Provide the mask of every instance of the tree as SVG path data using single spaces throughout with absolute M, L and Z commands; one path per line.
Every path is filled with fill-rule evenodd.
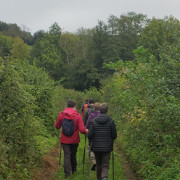
M 63 86 L 66 88 L 74 89 L 82 91 L 91 87 L 101 88 L 100 87 L 100 79 L 99 74 L 97 69 L 92 66 L 94 65 L 84 63 L 82 59 L 80 60 L 78 60 L 74 65 L 70 64 L 66 64 L 65 67 L 66 71 L 65 72 L 65 78 L 63 82 Z
M 32 42 L 33 40 L 33 44 L 34 44 L 38 41 L 39 41 L 43 38 L 44 38 L 47 33 L 43 30 L 38 30 L 40 31 L 35 32 L 33 38 Z
M 3 57 L 10 55 L 12 47 L 13 47 L 14 39 L 11 37 L 3 35 L 0 34 L 0 56 Z
M 66 62 L 69 64 L 74 64 L 78 54 L 79 54 L 78 50 L 80 49 L 78 48 L 79 42 L 79 37 L 76 35 L 75 35 L 68 33 L 64 33 L 66 34 L 62 34 L 61 39 L 60 38 L 62 50 L 64 53 L 66 57 Z
M 83 63 L 92 63 L 90 62 L 92 59 L 93 55 L 92 55 L 93 39 L 93 31 L 91 29 L 87 29 L 82 28 L 78 29 L 77 34 L 79 38 L 79 58 L 83 60 Z
M 45 33 L 41 31 L 35 35 L 37 35 L 37 37 L 31 53 L 33 61 L 33 63 L 37 65 L 37 67 L 39 67 L 43 68 L 49 73 L 52 78 L 59 81 L 63 73 L 61 70 L 62 69 L 61 48 L 60 44 L 61 28 L 55 23 L 48 29 L 50 29 L 49 32 Z
M 142 30 L 147 24 L 149 20 L 148 20 L 146 15 L 141 14 L 137 14 L 133 12 L 130 12 L 126 14 L 122 14 L 119 18 L 115 16 L 111 15 L 108 20 L 108 23 L 109 33 L 111 36 L 108 43 L 110 51 L 113 52 L 108 56 L 112 56 L 109 58 L 114 62 L 120 59 L 127 60 L 132 60 L 133 58 L 133 50 L 137 48 L 137 45 L 140 34 Z
M 107 26 L 103 21 L 99 21 L 98 23 L 99 24 L 94 27 L 96 28 L 93 28 L 93 42 L 92 46 L 93 45 L 92 49 L 93 57 L 93 61 L 94 67 L 99 69 L 100 70 L 101 70 L 103 66 L 104 60 L 106 58 L 106 54 L 108 38 L 108 31 Z
M 157 57 L 158 61 L 160 59 L 160 55 L 161 49 L 165 46 L 173 44 L 177 39 L 179 36 L 178 32 L 180 31 L 180 21 L 172 17 L 166 17 L 163 19 L 159 19 L 153 18 L 151 22 L 145 27 L 141 34 L 138 44 L 139 46 L 143 46 L 145 48 L 150 52 Z
M 25 27 L 22 31 L 21 29 L 18 25 L 17 27 L 17 24 L 8 24 L 4 22 L 1 22 L 0 20 L 0 32 L 3 32 L 1 33 L 8 36 L 17 37 L 18 37 L 24 40 L 24 42 L 28 44 L 29 45 L 33 44 L 32 43 L 32 36 L 30 32 L 25 31 Z
M 29 58 L 29 52 L 28 45 L 23 42 L 24 41 L 19 38 L 16 38 L 14 41 L 14 43 L 12 47 L 11 54 L 11 56 L 18 59 L 22 59 Z

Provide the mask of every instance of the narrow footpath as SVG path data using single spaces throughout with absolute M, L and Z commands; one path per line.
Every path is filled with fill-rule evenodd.
M 55 180 L 59 179 L 57 175 L 57 173 L 60 169 L 62 167 L 62 163 L 63 163 L 61 160 L 61 166 L 59 166 L 59 155 L 60 143 L 59 143 L 44 157 L 43 162 L 42 168 L 37 169 L 33 174 L 31 180 Z M 124 154 L 117 144 L 115 147 L 115 151 L 119 158 L 119 160 L 121 163 L 123 167 L 124 173 L 126 178 L 124 179 L 123 180 L 141 180 L 141 179 L 137 177 L 137 176 L 133 171 Z M 118 180 L 122 180 L 123 179 L 120 179 Z
M 116 144 L 115 145 L 115 150 L 117 153 L 119 157 L 119 159 L 123 167 L 124 172 L 127 179 L 128 180 L 140 180 L 142 179 L 138 178 L 137 174 L 134 172 L 133 171 L 133 170 L 131 166 L 128 162 L 126 157 L 121 148 Z
M 59 163 L 59 155 L 60 143 L 56 143 L 58 144 L 52 149 L 51 150 L 43 159 L 42 166 L 42 168 L 37 169 L 33 174 L 33 175 L 31 179 L 32 180 L 53 180 L 57 179 L 56 177 L 56 173 L 59 169 L 60 168 Z

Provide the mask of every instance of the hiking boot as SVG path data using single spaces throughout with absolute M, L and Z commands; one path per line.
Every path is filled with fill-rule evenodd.
M 101 180 L 108 180 L 108 178 L 106 177 Z
M 65 174 L 65 179 L 70 179 L 70 174 Z
M 91 171 L 95 171 L 96 167 L 96 163 L 95 165 L 94 163 L 91 169 Z
M 72 170 L 72 174 L 73 174 L 77 171 L 76 168 L 73 168 Z

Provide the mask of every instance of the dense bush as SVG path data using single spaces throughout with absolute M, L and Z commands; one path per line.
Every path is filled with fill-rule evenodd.
M 33 132 L 36 130 L 33 124 L 35 120 L 33 113 L 35 107 L 34 104 L 35 98 L 28 92 L 28 86 L 24 85 L 25 82 L 20 74 L 15 68 L 15 64 L 10 62 L 8 58 L 4 61 L 1 61 L 0 87 L 0 107 L 1 105 L 0 114 L 1 117 L 0 122 L 0 130 L 2 146 L 1 156 L 2 160 L 6 156 L 5 164 L 1 162 L 0 163 L 3 167 L 1 174 L 2 178 L 12 178 L 14 173 L 16 172 L 17 177 L 21 174 L 20 176 L 26 176 L 27 168 L 28 167 L 35 163 L 37 157 L 38 157 L 39 153 L 37 150 Z
M 104 96 L 110 105 L 112 115 L 119 129 L 119 141 L 124 150 L 132 162 L 137 172 L 146 179 L 178 179 L 180 176 L 179 167 L 180 158 L 179 154 L 180 150 L 179 148 L 180 136 L 180 124 L 179 120 L 180 114 L 180 100 L 179 102 L 180 94 L 180 64 L 179 59 L 166 58 L 161 60 L 160 62 L 156 61 L 154 57 L 148 53 L 142 48 L 140 48 L 135 51 L 136 61 L 132 62 L 122 63 L 121 61 L 107 65 L 106 66 L 118 70 L 111 82 L 110 81 L 104 89 Z
M 51 147 L 57 143 L 57 131 L 54 127 L 54 124 L 59 112 L 65 108 L 68 99 L 75 99 L 77 103 L 77 107 L 80 108 L 84 99 L 84 94 L 82 93 L 71 90 L 66 90 L 59 86 L 55 86 L 55 84 L 44 71 L 31 65 L 25 60 L 19 60 L 9 57 L 0 61 L 0 107 L 1 105 L 0 114 L 1 117 L 0 122 L 0 148 L 1 152 L 0 157 L 0 178 L 5 178 L 23 179 L 29 177 L 29 170 L 34 166 L 39 164 L 40 157 Z

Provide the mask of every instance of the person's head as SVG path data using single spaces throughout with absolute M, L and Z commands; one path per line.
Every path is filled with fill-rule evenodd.
M 107 113 L 108 109 L 108 107 L 107 103 L 102 103 L 100 107 L 100 113 Z
M 94 109 L 95 111 L 99 111 L 100 109 L 100 103 L 98 102 L 97 101 L 94 105 Z
M 94 104 L 95 102 L 93 98 L 89 99 L 89 104 Z
M 68 107 L 74 108 L 76 105 L 75 101 L 71 100 L 68 100 L 67 104 L 67 108 Z
M 90 101 L 87 99 L 85 99 L 85 103 L 88 103 Z

